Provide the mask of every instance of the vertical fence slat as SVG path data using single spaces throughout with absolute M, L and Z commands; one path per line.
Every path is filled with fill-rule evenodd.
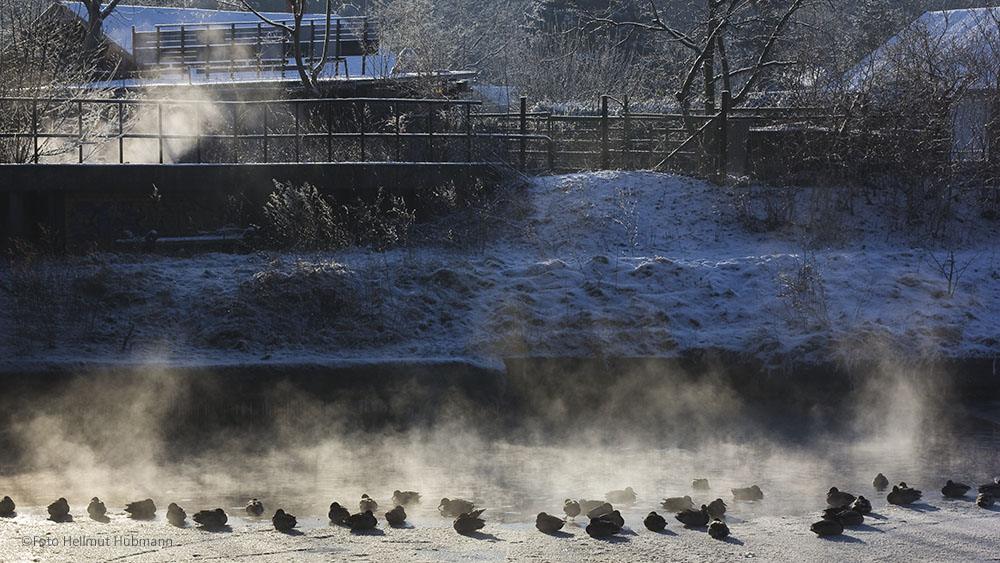
M 77 104 L 78 116 L 78 150 L 79 154 L 78 158 L 78 162 L 82 164 L 83 162 L 83 152 L 84 154 L 83 145 L 83 102 L 79 100 Z
M 465 103 L 465 117 L 466 139 L 466 162 L 473 162 L 473 134 L 471 108 L 471 104 Z
M 327 132 L 326 142 L 327 146 L 327 162 L 333 162 L 332 147 L 332 129 L 333 125 L 332 110 L 332 103 L 328 100 L 326 104 Z
M 124 164 L 124 142 L 123 119 L 123 112 L 124 104 L 119 100 L 117 104 L 118 110 L 118 133 L 119 155 L 119 163 Z
M 360 160 L 364 163 L 366 160 L 366 152 L 365 129 L 365 118 L 367 107 L 367 103 L 363 103 L 361 108 L 359 122 L 360 148 Z
M 610 168 L 609 139 L 609 118 L 608 105 L 609 97 L 606 95 L 601 95 L 601 118 L 600 122 L 601 134 L 601 159 L 600 168 L 606 170 Z
M 268 157 L 268 124 L 269 104 L 265 103 L 263 106 L 263 156 L 262 161 L 265 163 L 269 162 Z
M 39 132 L 38 111 L 37 106 L 37 98 L 33 98 L 32 103 L 32 126 L 33 148 L 33 162 L 37 164 L 39 161 L 39 142 L 38 138 Z
M 434 149 L 433 132 L 434 128 L 433 115 L 433 102 L 427 102 L 427 118 L 428 140 L 428 153 L 427 162 L 434 162 Z
M 163 122 L 162 115 L 162 104 L 158 102 L 157 105 L 157 113 L 158 117 L 157 126 L 158 149 L 159 157 L 159 163 L 162 164 L 163 162 L 163 133 L 162 126 Z
M 202 163 L 202 142 L 203 128 L 201 120 L 200 104 L 195 103 L 195 116 L 196 138 L 196 158 L 198 164 Z
M 294 118 L 295 158 L 295 163 L 301 162 L 300 151 L 300 105 L 297 101 L 293 101 L 294 113 Z
M 401 141 L 400 116 L 398 106 L 398 102 L 393 102 L 393 108 L 395 127 L 395 161 L 398 162 L 401 160 Z
M 233 133 L 232 136 L 233 140 L 232 155 L 232 163 L 239 163 L 239 135 L 238 128 L 239 104 L 232 104 L 233 109 L 232 116 L 232 129 Z

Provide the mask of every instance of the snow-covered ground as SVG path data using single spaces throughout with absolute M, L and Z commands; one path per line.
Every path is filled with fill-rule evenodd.
M 0 323 L 5 362 L 115 362 L 220 363 L 456 358 L 486 363 L 510 356 L 672 357 L 694 349 L 718 349 L 784 367 L 799 362 L 866 361 L 894 354 L 903 358 L 994 358 L 1000 355 L 1000 224 L 964 214 L 944 241 L 902 232 L 888 202 L 838 201 L 836 189 L 772 190 L 767 197 L 756 187 L 725 187 L 669 174 L 606 172 L 537 178 L 515 196 L 528 205 L 524 216 L 503 219 L 508 228 L 500 238 L 460 245 L 414 244 L 383 252 L 356 249 L 319 253 L 286 253 L 159 255 L 103 253 L 49 261 L 34 269 L 2 269 L 4 316 Z M 785 223 L 769 230 L 758 228 L 769 216 L 783 215 Z M 956 265 L 949 290 L 948 258 Z

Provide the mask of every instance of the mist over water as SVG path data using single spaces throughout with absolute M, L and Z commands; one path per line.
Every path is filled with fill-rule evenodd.
M 219 506 L 234 510 L 255 496 L 271 508 L 280 505 L 319 526 L 334 499 L 350 508 L 367 492 L 388 510 L 393 489 L 421 491 L 424 503 L 411 511 L 415 518 L 435 518 L 440 497 L 465 497 L 486 508 L 492 522 L 531 522 L 538 510 L 560 515 L 563 498 L 602 499 L 605 491 L 633 486 L 639 498 L 625 518 L 658 509 L 662 497 L 690 494 L 698 504 L 720 497 L 729 503 L 731 518 L 816 511 L 830 486 L 872 496 L 871 480 L 877 472 L 931 492 L 951 478 L 979 484 L 992 477 L 1000 464 L 998 427 L 968 418 L 926 373 L 888 368 L 847 390 L 802 396 L 791 390 L 796 377 L 761 383 L 753 394 L 718 369 L 699 374 L 663 372 L 662 365 L 638 361 L 617 363 L 604 370 L 555 371 L 549 362 L 517 375 L 512 367 L 503 396 L 475 395 L 468 382 L 438 386 L 403 379 L 384 390 L 371 381 L 320 392 L 283 377 L 262 381 L 174 373 L 155 367 L 109 373 L 90 373 L 4 399 L 10 405 L 7 437 L 18 454 L 3 465 L 5 489 L 21 506 L 43 506 L 64 495 L 79 514 L 93 495 L 119 510 L 129 501 L 150 497 L 163 507 L 174 501 L 192 509 Z M 734 503 L 729 488 L 758 484 L 765 492 L 764 502 Z M 689 487 L 693 477 L 709 478 L 713 490 L 699 493 Z

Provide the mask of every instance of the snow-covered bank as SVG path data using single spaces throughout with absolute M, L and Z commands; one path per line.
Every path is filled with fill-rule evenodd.
M 2 356 L 15 363 L 42 361 L 224 363 L 345 360 L 361 358 L 462 358 L 495 365 L 497 358 L 517 356 L 618 357 L 670 357 L 695 349 L 719 349 L 777 365 L 799 362 L 877 360 L 891 354 L 901 358 L 992 358 L 1000 355 L 1000 224 L 968 216 L 959 226 L 967 231 L 945 243 L 898 233 L 885 205 L 837 201 L 827 190 L 781 191 L 765 198 L 752 188 L 725 188 L 675 175 L 609 172 L 538 178 L 521 193 L 530 210 L 527 216 L 509 219 L 507 235 L 479 246 L 412 245 L 384 252 L 356 250 L 323 253 L 167 256 L 104 253 L 7 267 L 2 272 Z M 781 214 L 786 223 L 768 231 L 749 229 Z M 949 259 L 956 265 L 949 287 Z

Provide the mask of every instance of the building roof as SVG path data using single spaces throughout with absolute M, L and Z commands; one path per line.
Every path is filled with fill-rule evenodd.
M 961 74 L 970 72 L 973 60 L 1000 60 L 1000 7 L 965 9 L 926 12 L 904 29 L 862 60 L 844 75 L 848 87 L 858 88 L 875 76 L 899 66 L 904 62 L 911 64 L 915 54 L 937 64 L 948 64 L 955 73 Z M 989 77 L 978 76 L 979 86 L 985 86 Z

